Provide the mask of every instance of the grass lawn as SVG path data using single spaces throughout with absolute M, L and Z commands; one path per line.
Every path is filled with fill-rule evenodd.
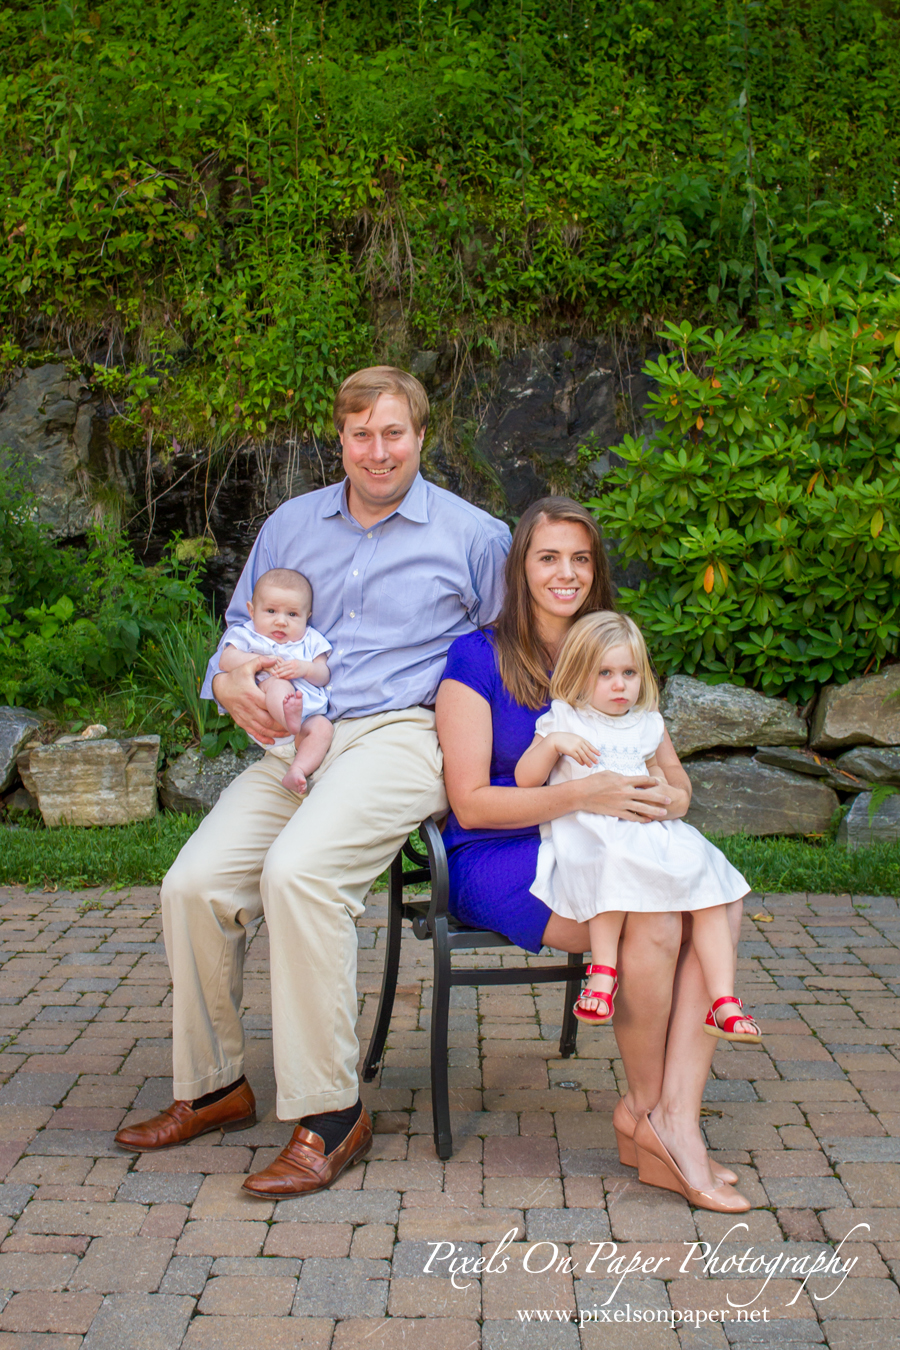
M 30 819 L 14 828 L 0 826 L 0 884 L 74 889 L 101 886 L 117 889 L 128 885 L 158 885 L 180 848 L 201 821 L 199 816 L 164 814 L 150 821 L 115 827 L 45 829 L 39 822 Z M 850 893 L 856 895 L 900 895 L 900 844 L 881 844 L 851 852 L 826 841 L 809 842 L 803 839 L 732 836 L 714 840 L 758 892 Z M 376 884 L 375 890 L 386 886 L 386 873 Z

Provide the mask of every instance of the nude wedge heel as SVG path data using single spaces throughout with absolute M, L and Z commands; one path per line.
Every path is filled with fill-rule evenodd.
M 620 1098 L 613 1112 L 612 1122 L 615 1133 L 619 1160 L 622 1165 L 634 1168 L 638 1168 L 638 1159 L 633 1137 L 636 1122 L 624 1100 Z
M 702 1191 L 689 1184 L 653 1127 L 648 1114 L 644 1114 L 637 1123 L 634 1140 L 637 1154 L 639 1179 L 646 1184 L 681 1194 L 692 1207 L 707 1209 L 714 1212 L 734 1214 L 747 1212 L 751 1207 L 750 1202 L 728 1184 L 720 1184 L 711 1191 Z

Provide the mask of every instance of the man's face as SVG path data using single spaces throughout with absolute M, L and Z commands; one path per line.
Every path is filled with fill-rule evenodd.
M 344 468 L 349 480 L 348 509 L 361 525 L 374 524 L 393 512 L 409 490 L 418 472 L 424 431 L 415 431 L 411 420 L 409 406 L 404 398 L 383 393 L 370 408 L 347 416 L 341 435 Z

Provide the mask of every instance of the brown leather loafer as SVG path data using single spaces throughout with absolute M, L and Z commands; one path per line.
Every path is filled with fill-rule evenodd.
M 246 1080 L 218 1101 L 195 1110 L 187 1100 L 177 1100 L 161 1113 L 144 1122 L 126 1127 L 116 1134 L 115 1141 L 122 1149 L 142 1152 L 168 1148 L 184 1143 L 200 1135 L 216 1130 L 230 1131 L 248 1129 L 256 1123 L 255 1097 Z
M 364 1107 L 359 1118 L 346 1137 L 331 1154 L 325 1156 L 323 1140 L 319 1135 L 298 1124 L 288 1145 L 277 1159 L 263 1171 L 249 1176 L 243 1184 L 243 1189 L 262 1197 L 310 1194 L 328 1188 L 345 1169 L 360 1159 L 369 1151 L 372 1141 L 372 1124 Z

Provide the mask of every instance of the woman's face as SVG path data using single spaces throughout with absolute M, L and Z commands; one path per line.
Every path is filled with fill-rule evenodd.
M 586 526 L 577 522 L 541 520 L 535 528 L 525 558 L 526 581 L 533 601 L 537 620 L 573 620 L 593 582 L 594 572 L 591 553 L 591 537 Z

